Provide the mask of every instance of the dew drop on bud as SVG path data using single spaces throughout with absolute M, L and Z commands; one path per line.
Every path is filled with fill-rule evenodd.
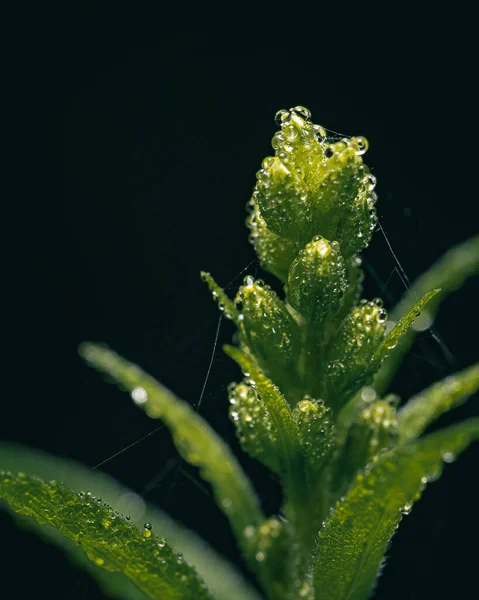
M 356 154 L 361 155 L 365 153 L 368 149 L 369 144 L 365 137 L 359 136 L 354 139 L 356 148 L 357 148 L 356 153 Z
M 291 118 L 291 114 L 289 110 L 281 109 L 276 113 L 275 117 L 275 121 L 276 125 L 280 126 L 285 123 L 289 122 Z
M 313 125 L 313 130 L 315 133 L 318 140 L 318 141 L 322 141 L 327 137 L 326 130 L 321 126 L 317 124 Z
M 308 109 L 302 106 L 298 105 L 292 109 L 294 112 L 307 121 L 311 120 L 311 111 Z

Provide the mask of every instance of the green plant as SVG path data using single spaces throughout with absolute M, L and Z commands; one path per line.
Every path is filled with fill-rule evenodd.
M 233 302 L 207 272 L 202 274 L 225 316 L 237 324 L 238 346 L 225 346 L 225 352 L 239 364 L 245 379 L 229 387 L 230 414 L 243 450 L 278 475 L 286 497 L 280 516 L 264 516 L 252 486 L 229 448 L 197 413 L 145 373 L 104 346 L 83 343 L 79 352 L 89 363 L 130 391 L 136 404 L 168 426 L 182 458 L 199 468 L 201 476 L 210 483 L 216 502 L 227 515 L 243 555 L 268 599 L 362 600 L 369 597 L 388 544 L 401 519 L 419 497 L 426 484 L 439 476 L 444 462 L 450 462 L 479 436 L 479 419 L 471 419 L 420 437 L 435 418 L 464 401 L 479 388 L 479 363 L 427 389 L 399 409 L 397 396 L 384 394 L 415 336 L 414 321 L 419 317 L 430 323 L 444 297 L 479 269 L 479 236 L 454 249 L 414 284 L 389 317 L 380 299 L 360 300 L 362 278 L 360 252 L 368 245 L 375 226 L 375 179 L 362 161 L 368 142 L 361 137 L 333 141 L 320 126 L 312 124 L 308 109 L 300 107 L 277 113 L 279 130 L 272 140 L 275 156 L 264 159 L 252 199 L 247 222 L 261 265 L 284 282 L 285 300 L 261 281 L 247 275 Z M 234 570 L 193 535 L 150 507 L 146 525 L 139 529 L 108 504 L 121 511 L 124 494 L 118 484 L 73 465 L 22 448 L 2 444 L 0 493 L 23 524 L 63 545 L 73 558 L 95 576 L 108 594 L 118 598 L 251 599 L 259 597 Z M 26 471 L 67 484 L 46 483 Z M 174 552 L 171 545 L 183 550 L 185 557 Z M 170 541 L 156 537 L 157 531 Z M 70 488 L 91 490 L 74 492 Z

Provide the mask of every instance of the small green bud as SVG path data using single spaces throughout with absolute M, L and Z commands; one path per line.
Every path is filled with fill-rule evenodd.
M 344 257 L 350 257 L 367 246 L 376 222 L 374 207 L 376 197 L 374 193 L 375 179 L 363 163 L 362 156 L 367 151 L 367 142 L 362 136 L 330 143 L 321 127 L 313 124 L 299 113 L 291 110 L 288 118 L 280 122 L 281 130 L 274 135 L 272 143 L 276 155 L 263 160 L 262 168 L 257 174 L 258 179 L 253 197 L 269 230 L 281 237 L 304 245 L 316 235 L 321 235 L 327 239 L 340 241 Z
M 259 573 L 269 581 L 269 590 L 272 595 L 271 597 L 280 598 L 284 597 L 284 590 L 288 584 L 289 566 L 291 550 L 293 546 L 291 536 L 291 528 L 287 522 L 276 517 L 271 517 L 262 522 L 258 527 L 248 527 L 246 533 L 251 545 L 254 549 L 254 556 L 257 563 L 256 568 Z
M 346 317 L 328 349 L 327 358 L 327 371 L 324 376 L 322 394 L 335 411 L 343 406 L 350 397 L 362 387 L 370 382 L 374 373 L 369 367 L 373 356 L 385 336 L 385 322 L 388 314 L 382 307 L 382 301 L 378 299 L 372 302 L 364 300 Z
M 260 213 L 258 205 L 253 201 L 251 207 L 251 212 L 246 221 L 246 223 L 250 230 L 249 241 L 253 244 L 260 261 L 262 268 L 274 274 L 282 281 L 286 281 L 289 268 L 292 262 L 297 255 L 301 247 L 299 243 L 279 236 L 268 229 L 265 222 Z
M 334 469 L 337 489 L 340 494 L 350 482 L 354 476 L 376 457 L 382 450 L 391 448 L 398 443 L 399 435 L 398 422 L 394 403 L 385 400 L 377 400 L 361 410 L 353 422 L 344 446 Z
M 289 381 L 294 380 L 294 372 L 286 370 L 292 365 L 297 352 L 298 336 L 298 326 L 284 304 L 273 290 L 259 280 L 255 282 L 253 278 L 248 276 L 245 280 L 245 285 L 241 286 L 235 301 L 239 314 L 238 320 L 242 344 L 246 345 L 257 362 L 267 375 L 280 385 L 283 380 Z
M 298 428 L 301 444 L 307 460 L 309 467 L 308 471 L 315 482 L 319 474 L 331 455 L 334 448 L 335 436 L 331 410 L 327 408 L 322 400 L 313 400 L 306 395 L 296 406 L 293 411 L 293 418 Z
M 275 446 L 276 440 L 276 431 L 265 406 L 257 391 L 243 381 L 239 384 L 231 384 L 228 389 L 229 403 L 229 415 L 235 426 L 237 436 L 240 442 L 242 449 L 252 457 L 258 460 L 277 474 L 279 470 Z
M 342 304 L 344 295 L 347 290 L 346 270 L 342 256 L 337 242 L 331 242 L 317 235 L 299 254 L 290 267 L 288 278 L 288 283 L 285 289 L 289 304 L 303 316 L 316 324 L 323 321 L 330 316 L 338 312 Z

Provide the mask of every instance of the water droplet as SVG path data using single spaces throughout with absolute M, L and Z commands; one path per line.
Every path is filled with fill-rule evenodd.
M 252 286 L 254 283 L 254 278 L 251 276 L 246 276 L 243 280 L 243 284 L 248 287 Z
M 369 144 L 366 138 L 360 136 L 353 139 L 354 145 L 356 146 L 357 150 L 356 149 L 356 154 L 361 155 L 363 154 L 368 150 Z
M 378 313 L 378 319 L 380 323 L 384 323 L 386 321 L 387 317 L 387 311 L 383 308 L 381 308 Z
M 376 399 L 377 395 L 375 390 L 371 387 L 364 387 L 361 392 L 361 397 L 364 402 L 370 403 L 374 401 Z
M 136 387 L 138 388 L 133 389 L 131 393 L 131 396 L 133 400 L 136 405 L 140 406 L 146 403 L 148 399 L 148 395 L 145 389 L 141 387 Z
M 258 551 L 255 556 L 256 560 L 259 562 L 263 562 L 265 558 L 265 556 L 264 552 L 260 551 Z
M 285 123 L 289 122 L 291 118 L 291 112 L 285 109 L 280 109 L 276 114 L 274 119 L 276 124 L 276 125 L 280 126 Z
M 442 457 L 445 463 L 452 463 L 455 459 L 455 457 L 453 453 L 451 452 L 446 452 L 444 453 L 443 453 Z
M 152 525 L 149 523 L 145 523 L 144 526 L 144 537 L 146 538 L 150 538 L 152 535 Z
M 362 264 L 362 259 L 360 256 L 356 255 L 357 256 L 353 257 L 353 265 L 357 267 L 360 267 Z
M 252 538 L 255 534 L 256 530 L 254 526 L 250 525 L 251 526 L 247 526 L 244 530 L 244 533 L 245 537 L 250 538 Z
M 323 141 L 327 136 L 327 134 L 325 130 L 322 126 L 315 124 L 314 126 L 313 124 L 313 129 L 317 137 L 318 141 Z
M 232 501 L 230 498 L 224 497 L 222 501 L 222 504 L 224 508 L 230 508 L 232 505 Z
M 302 106 L 298 105 L 292 109 L 293 111 L 307 121 L 311 120 L 311 111 L 308 109 Z

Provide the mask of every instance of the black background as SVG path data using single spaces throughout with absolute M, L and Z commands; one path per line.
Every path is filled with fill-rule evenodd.
M 269 154 L 276 110 L 302 103 L 311 109 L 314 121 L 348 135 L 364 134 L 371 144 L 366 161 L 378 179 L 380 221 L 398 258 L 411 281 L 451 246 L 477 233 L 478 92 L 474 57 L 429 16 L 420 22 L 412 18 L 399 23 L 388 14 L 378 29 L 366 13 L 346 30 L 338 19 L 328 28 L 291 9 L 279 28 L 272 27 L 262 48 L 260 24 L 231 38 L 227 27 L 213 43 L 201 25 L 185 33 L 181 20 L 157 20 L 159 47 L 144 49 L 129 41 L 129 31 L 98 25 L 93 34 L 72 17 L 55 29 L 57 44 L 48 35 L 13 53 L 12 122 L 16 135 L 11 154 L 20 159 L 15 191 L 8 203 L 15 216 L 4 225 L 6 281 L 6 342 L 10 359 L 5 365 L 1 436 L 94 466 L 157 427 L 128 398 L 82 364 L 75 349 L 83 339 L 103 341 L 143 367 L 192 404 L 197 403 L 213 350 L 218 312 L 198 274 L 201 269 L 211 270 L 220 284 L 239 283 L 246 273 L 256 273 L 254 254 L 244 226 L 245 210 L 262 157 Z M 477 448 L 472 448 L 427 491 L 396 535 L 375 597 L 382 599 L 473 597 L 476 585 L 477 493 Z M 7 598 L 102 598 L 94 582 L 70 565 L 60 551 L 15 528 L 4 512 L 1 516 L 2 546 L 8 550 L 2 560 L 2 587 L 7 586 Z M 394 388 L 405 398 L 438 379 L 479 359 L 476 312 L 479 287 L 477 278 L 448 300 L 435 324 L 454 361 L 448 362 L 440 345 L 426 331 L 403 367 Z M 146 497 L 198 532 L 236 563 L 240 560 L 226 521 L 209 496 L 191 482 L 197 472 L 178 460 L 180 469 L 170 471 Z M 164 429 L 102 465 L 104 470 L 141 493 L 176 453 Z M 227 420 L 226 384 L 240 377 L 236 367 L 222 355 L 220 345 L 232 339 L 232 325 L 222 321 L 218 346 L 200 411 L 237 451 L 232 425 Z M 384 296 L 391 307 L 404 290 L 385 238 L 379 231 L 365 256 L 377 275 L 366 278 L 365 297 Z M 239 456 L 255 482 L 266 511 L 277 511 L 281 496 L 276 482 L 254 462 Z M 442 425 L 477 413 L 477 399 L 440 420 Z

